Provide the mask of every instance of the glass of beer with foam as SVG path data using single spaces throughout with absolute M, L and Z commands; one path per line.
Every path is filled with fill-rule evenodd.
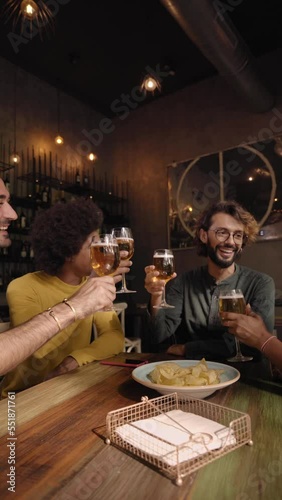
M 245 314 L 246 305 L 243 293 L 240 289 L 234 289 L 228 290 L 224 289 L 219 292 L 219 310 L 222 317 L 224 312 L 229 312 L 241 314 Z M 240 362 L 249 361 L 253 359 L 251 356 L 244 356 L 241 351 L 240 342 L 235 335 L 236 355 L 228 359 L 228 361 L 233 362 Z
M 133 257 L 134 251 L 134 240 L 131 228 L 125 227 L 112 228 L 112 233 L 116 239 L 118 244 L 121 256 L 120 255 L 121 261 L 129 260 Z M 121 289 L 115 293 L 137 293 L 133 290 L 130 290 L 127 288 L 125 275 L 123 272 L 122 277 L 122 284 Z M 124 256 L 123 252 L 128 252 Z
M 90 248 L 90 253 L 91 265 L 96 274 L 100 277 L 105 276 L 112 276 L 119 266 L 120 262 L 120 258 L 119 247 L 116 238 L 111 234 L 102 234 L 93 237 Z M 114 310 L 113 308 L 103 310 Z
M 154 278 L 155 280 L 159 280 L 167 282 L 171 279 L 174 273 L 174 256 L 172 250 L 168 249 L 155 249 L 153 257 L 153 263 L 155 267 L 155 270 L 159 272 L 159 275 Z M 165 291 L 165 287 L 162 292 L 162 296 L 161 303 L 157 306 L 153 306 L 154 308 L 167 309 L 174 308 L 176 307 L 171 305 L 166 302 Z

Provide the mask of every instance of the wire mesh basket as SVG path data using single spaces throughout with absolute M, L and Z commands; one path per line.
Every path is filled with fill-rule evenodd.
M 177 485 L 181 485 L 184 477 L 193 473 L 201 467 L 246 444 L 252 445 L 250 415 L 202 400 L 194 399 L 189 400 L 179 399 L 176 392 L 168 395 L 150 399 L 143 397 L 140 403 L 109 412 L 106 418 L 107 435 L 106 444 L 111 443 L 150 464 L 155 467 L 162 473 L 174 481 Z

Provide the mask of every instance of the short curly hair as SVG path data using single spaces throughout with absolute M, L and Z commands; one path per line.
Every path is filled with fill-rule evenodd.
M 103 214 L 100 208 L 90 199 L 79 198 L 66 203 L 58 203 L 46 210 L 43 210 L 38 213 L 32 225 L 30 237 L 35 259 L 37 269 L 42 270 L 51 275 L 56 275 L 67 259 L 77 254 L 89 235 L 101 227 L 103 220 Z
M 224 213 L 231 216 L 243 224 L 244 228 L 245 237 L 243 241 L 242 248 L 247 244 L 253 243 L 256 239 L 259 228 L 258 224 L 253 216 L 237 202 L 233 200 L 226 201 L 218 202 L 209 207 L 203 212 L 200 215 L 195 225 L 196 235 L 194 241 L 197 248 L 197 254 L 201 256 L 207 256 L 207 245 L 200 240 L 200 229 L 207 231 L 211 225 L 211 220 L 214 215 L 218 213 Z

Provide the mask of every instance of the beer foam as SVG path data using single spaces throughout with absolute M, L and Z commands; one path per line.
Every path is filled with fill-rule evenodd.
M 219 296 L 220 299 L 238 299 L 243 298 L 245 297 L 241 294 L 231 294 L 227 295 Z
M 118 244 L 116 243 L 102 243 L 98 241 L 99 242 L 95 242 L 90 246 L 107 247 L 118 247 Z
M 167 258 L 171 259 L 175 257 L 171 254 L 155 253 L 154 253 L 153 257 L 156 258 Z

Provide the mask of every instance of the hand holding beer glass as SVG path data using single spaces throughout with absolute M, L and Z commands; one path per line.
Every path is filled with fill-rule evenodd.
M 225 312 L 231 312 L 241 314 L 245 314 L 246 309 L 246 305 L 243 293 L 240 289 L 226 290 L 220 290 L 219 297 L 219 310 L 223 318 Z M 249 361 L 254 358 L 250 356 L 244 356 L 241 351 L 240 342 L 235 335 L 236 354 L 234 357 L 228 358 L 228 361 L 233 362 L 240 362 Z
M 90 252 L 91 265 L 96 274 L 100 277 L 103 276 L 112 276 L 116 270 L 119 266 L 120 262 L 120 256 L 118 244 L 116 238 L 111 234 L 101 234 L 97 236 L 94 236 L 91 243 Z M 104 310 L 110 311 L 114 310 L 113 307 Z
M 116 238 L 119 249 L 120 252 L 125 251 L 129 254 L 126 257 L 120 256 L 120 260 L 123 261 L 129 260 L 133 257 L 134 251 L 134 241 L 131 229 L 127 227 L 121 227 L 112 229 L 112 235 Z M 122 277 L 122 285 L 121 289 L 116 292 L 117 294 L 122 293 L 136 293 L 136 291 L 127 289 L 125 275 L 123 272 Z
M 155 267 L 155 270 L 159 272 L 159 275 L 154 278 L 156 280 L 161 280 L 167 283 L 172 277 L 174 273 L 174 257 L 173 252 L 169 249 L 155 249 L 153 257 L 153 263 Z M 165 286 L 162 293 L 161 303 L 158 305 L 152 307 L 156 308 L 165 309 L 175 308 L 175 306 L 170 305 L 166 302 L 165 293 Z

